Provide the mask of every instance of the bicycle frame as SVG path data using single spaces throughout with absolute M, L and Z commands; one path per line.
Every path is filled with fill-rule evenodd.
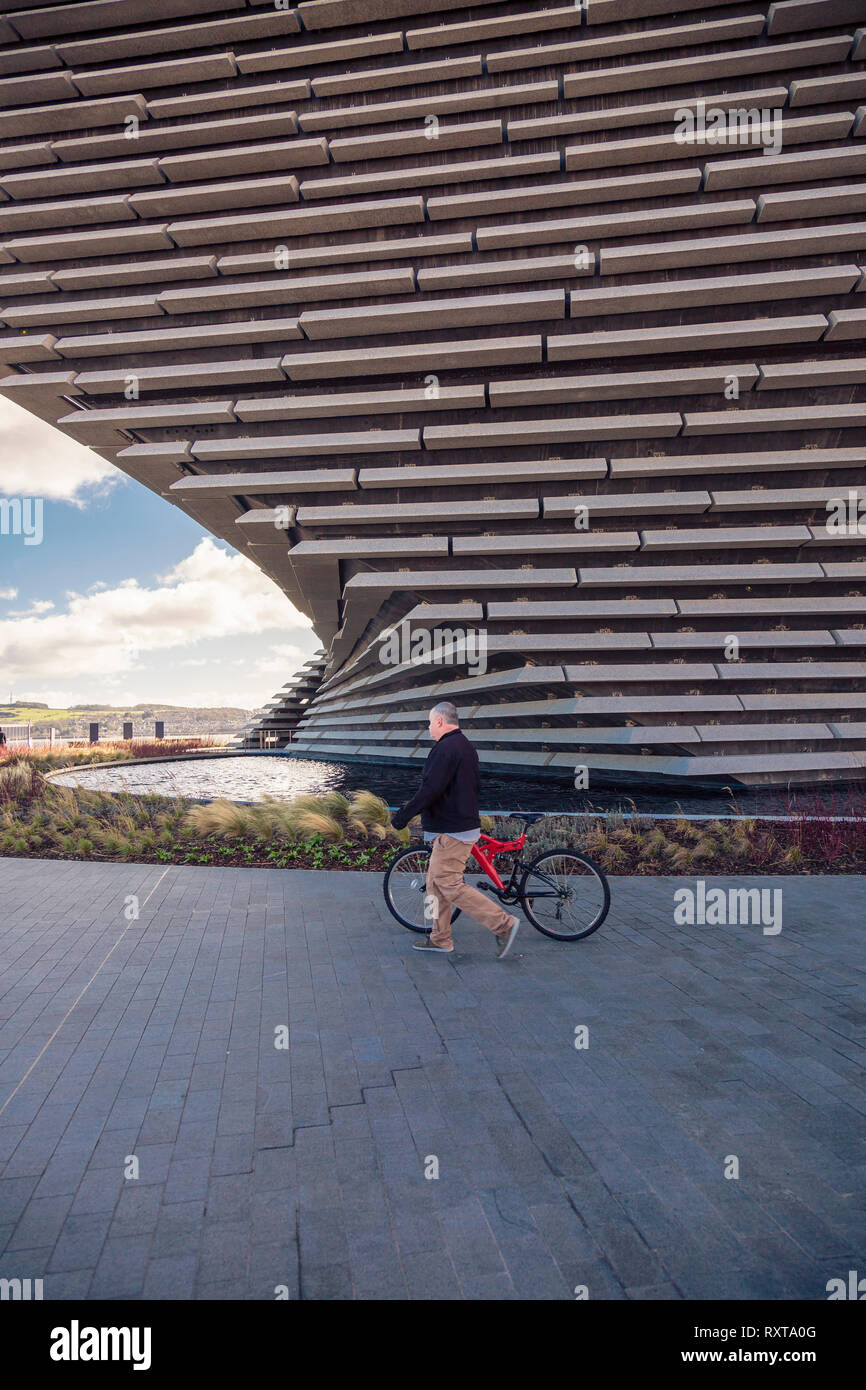
M 515 879 L 518 870 L 524 867 L 518 855 L 514 862 L 510 879 L 507 888 L 493 864 L 493 859 L 501 853 L 519 851 L 524 847 L 526 836 L 525 829 L 520 838 L 512 841 L 498 841 L 483 833 L 478 841 L 473 845 L 471 853 L 486 875 L 500 892 L 509 894 L 514 891 Z M 487 849 L 487 856 L 483 851 Z

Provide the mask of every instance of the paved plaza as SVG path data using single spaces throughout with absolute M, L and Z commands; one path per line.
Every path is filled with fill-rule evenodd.
M 558 945 L 523 924 L 510 957 L 498 963 L 489 932 L 462 916 L 452 957 L 423 957 L 385 910 L 378 874 L 0 860 L 0 1278 L 43 1278 L 45 1299 L 575 1299 L 826 1299 L 826 1281 L 866 1267 L 866 1093 L 863 1086 L 866 877 L 761 879 L 783 890 L 783 928 L 675 926 L 673 892 L 687 880 L 614 878 L 612 911 L 602 930 L 582 944 Z

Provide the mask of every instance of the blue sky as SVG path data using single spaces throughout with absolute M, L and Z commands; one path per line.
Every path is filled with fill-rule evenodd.
M 252 710 L 267 701 L 319 646 L 310 625 L 272 581 L 224 541 L 216 539 L 185 514 L 90 451 L 11 402 L 0 399 L 0 499 L 21 499 L 34 540 L 39 534 L 36 498 L 41 502 L 41 542 L 33 545 L 15 531 L 12 512 L 0 517 L 0 699 L 28 697 L 58 706 L 88 702 L 128 704 L 154 700 L 200 706 L 233 705 Z

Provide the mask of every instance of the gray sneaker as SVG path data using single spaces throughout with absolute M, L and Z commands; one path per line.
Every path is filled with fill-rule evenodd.
M 496 954 L 498 959 L 502 959 L 507 955 L 516 936 L 519 926 L 519 920 L 515 916 L 511 921 L 511 925 L 503 933 L 498 936 L 497 949 Z
M 413 949 L 430 953 L 441 953 L 445 954 L 453 952 L 453 946 L 447 948 L 432 944 L 429 940 L 422 942 L 412 943 Z

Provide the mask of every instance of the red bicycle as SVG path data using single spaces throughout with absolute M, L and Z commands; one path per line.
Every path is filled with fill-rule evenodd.
M 543 934 L 558 941 L 577 941 L 592 935 L 604 921 L 610 906 L 610 888 L 603 870 L 588 856 L 572 848 L 549 849 L 526 863 L 521 856 L 529 824 L 541 817 L 524 817 L 521 837 L 512 841 L 497 840 L 484 833 L 472 848 L 467 870 L 473 858 L 482 872 L 477 877 L 469 871 L 465 880 L 478 889 L 492 893 L 505 906 L 519 906 L 531 924 Z M 431 849 L 428 845 L 407 847 L 395 855 L 384 875 L 384 896 L 389 911 L 405 928 L 428 935 L 433 928 L 427 898 L 426 879 Z M 504 854 L 513 855 L 508 876 L 504 881 L 493 863 L 496 857 Z M 452 908 L 452 924 L 460 914 L 460 908 Z

